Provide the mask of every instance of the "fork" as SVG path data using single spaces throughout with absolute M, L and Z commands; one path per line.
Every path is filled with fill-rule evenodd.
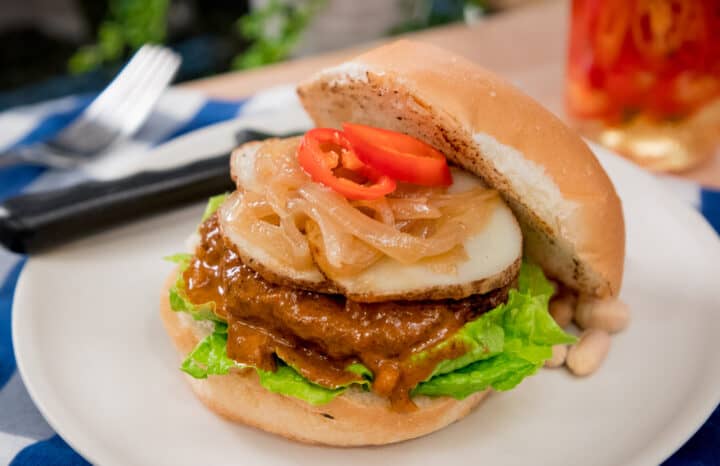
M 137 131 L 147 118 L 155 104 L 174 76 L 181 62 L 180 56 L 166 47 L 155 45 L 144 45 L 138 50 L 115 78 L 90 104 L 78 117 L 51 139 L 40 143 L 14 148 L 0 156 L 0 167 L 22 163 L 58 168 L 71 168 L 91 159 L 119 139 L 128 137 Z

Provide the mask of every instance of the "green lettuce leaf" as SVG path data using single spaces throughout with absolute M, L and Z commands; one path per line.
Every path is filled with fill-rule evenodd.
M 178 265 L 181 272 L 185 271 L 189 265 L 192 259 L 193 255 L 189 253 L 176 253 L 176 254 L 169 256 L 164 257 L 164 260 L 174 263 Z
M 362 376 L 365 380 L 369 382 L 373 380 L 373 374 L 371 370 L 361 363 L 355 362 L 346 367 L 345 370 L 356 374 Z M 357 382 L 360 383 L 362 382 Z
M 555 291 L 554 286 L 546 278 L 541 268 L 526 260 L 523 260 L 518 280 L 518 292 L 535 297 L 539 299 L 544 300 L 547 304 Z
M 457 399 L 462 399 L 472 394 L 490 387 L 500 391 L 511 389 L 526 377 L 536 372 L 538 365 L 517 357 L 503 353 L 498 356 L 476 362 L 450 373 L 435 377 L 418 385 L 413 392 L 413 395 L 442 396 L 450 396 Z
M 229 195 L 229 193 L 225 193 L 223 194 L 217 195 L 210 198 L 207 205 L 202 217 L 201 222 L 205 222 L 211 215 L 213 215 L 227 198 Z
M 244 365 L 240 364 L 227 356 L 227 335 L 226 324 L 223 333 L 221 324 L 221 332 L 216 328 L 215 332 L 209 335 L 198 343 L 196 347 L 191 351 L 181 365 L 181 370 L 196 378 L 207 378 L 208 375 L 223 375 L 228 373 L 230 369 L 244 367 Z
M 414 389 L 413 394 L 435 396 L 449 396 L 460 399 L 490 387 L 502 391 L 512 389 L 526 377 L 535 373 L 552 354 L 552 346 L 558 344 L 570 344 L 576 341 L 575 337 L 564 332 L 555 322 L 548 312 L 548 304 L 554 289 L 544 276 L 540 268 L 525 261 L 521 268 L 517 290 L 510 290 L 508 301 L 468 324 L 459 332 L 465 340 L 474 339 L 469 345 L 470 352 L 456 359 L 439 363 L 429 380 L 421 383 Z M 476 348 L 488 348 L 484 353 Z M 496 348 L 499 340 L 502 349 Z
M 219 323 L 225 322 L 214 314 L 214 303 L 210 302 L 199 305 L 194 304 L 188 300 L 185 294 L 185 284 L 182 275 L 189 265 L 194 255 L 186 253 L 179 253 L 165 257 L 165 260 L 178 264 L 179 272 L 175 283 L 169 290 L 169 301 L 172 310 L 178 312 L 185 312 L 192 316 L 194 320 L 208 320 Z M 226 193 L 220 195 L 214 196 L 209 199 L 201 221 L 203 222 L 217 211 L 217 210 L 230 194 Z
M 310 382 L 301 375 L 293 368 L 285 364 L 278 364 L 275 372 L 256 369 L 262 386 L 269 391 L 276 393 L 301 399 L 311 404 L 316 405 L 328 403 L 337 396 L 343 393 L 346 389 L 345 387 L 334 389 L 327 388 Z
M 165 257 L 165 260 L 178 264 L 178 273 L 176 281 L 169 289 L 169 300 L 171 309 L 176 312 L 185 312 L 192 316 L 194 320 L 209 320 L 214 322 L 225 323 L 214 312 L 214 303 L 211 302 L 200 305 L 196 305 L 190 302 L 185 295 L 185 285 L 183 277 L 183 273 L 189 265 L 192 258 L 192 254 L 179 253 L 171 256 Z
M 438 363 L 430 377 L 455 371 L 476 361 L 488 358 L 503 352 L 504 335 L 502 327 L 498 325 L 489 319 L 481 317 L 466 324 L 456 334 L 437 345 L 412 357 L 411 364 L 418 364 L 451 346 L 460 345 L 468 351 L 458 358 L 448 360 L 444 360 Z
M 206 378 L 210 375 L 227 375 L 231 369 L 248 367 L 233 360 L 227 356 L 227 324 L 216 324 L 215 332 L 203 339 L 188 355 L 181 365 L 181 370 L 195 378 Z M 256 368 L 261 385 L 269 391 L 298 398 L 314 405 L 327 403 L 346 390 L 348 386 L 332 389 L 315 384 L 307 380 L 294 369 L 280 360 L 275 371 L 266 371 Z M 348 370 L 366 377 L 371 374 L 369 370 L 361 364 L 356 363 L 348 366 Z M 369 386 L 370 380 L 366 379 L 361 382 L 352 382 Z
M 513 350 L 521 350 L 518 346 L 550 346 L 558 344 L 570 344 L 576 342 L 576 338 L 568 334 L 557 324 L 548 311 L 548 305 L 554 289 L 544 276 L 541 269 L 535 265 L 524 261 L 519 276 L 519 286 L 517 290 L 510 290 L 507 302 L 484 316 L 492 320 L 503 327 L 506 341 L 504 351 Z
M 224 323 L 224 320 L 220 319 L 213 311 L 214 307 L 214 303 L 211 302 L 200 305 L 196 305 L 190 302 L 184 295 L 184 285 L 181 280 L 181 278 L 169 289 L 169 298 L 171 309 L 176 312 L 184 312 L 190 314 L 194 320 L 207 320 Z

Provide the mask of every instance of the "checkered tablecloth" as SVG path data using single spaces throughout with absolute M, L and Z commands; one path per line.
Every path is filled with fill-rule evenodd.
M 62 440 L 45 421 L 32 402 L 16 369 L 10 326 L 13 294 L 17 278 L 25 258 L 0 249 L 0 464 L 10 464 L 14 466 L 35 465 L 74 465 L 88 463 Z M 142 151 L 187 132 L 215 123 L 241 116 L 248 116 L 254 113 L 271 111 L 291 89 L 287 88 L 265 93 L 243 101 L 224 101 L 210 100 L 196 93 L 172 88 L 163 96 L 150 119 L 133 139 L 112 148 L 118 154 Z M 0 114 L 0 150 L 20 144 L 26 144 L 49 138 L 81 112 L 93 96 L 67 98 L 42 104 L 19 108 Z M 59 173 L 27 165 L 0 169 L 0 201 L 24 191 L 47 189 L 75 183 L 89 177 L 84 171 Z M 711 417 L 699 432 L 665 464 L 671 465 L 705 466 L 720 465 L 720 408 Z M 675 179 L 663 178 L 663 182 L 680 197 L 702 212 L 706 219 L 720 232 L 720 193 Z

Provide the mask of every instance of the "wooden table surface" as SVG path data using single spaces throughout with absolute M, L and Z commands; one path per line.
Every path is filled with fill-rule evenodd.
M 498 14 L 473 25 L 459 24 L 431 29 L 406 35 L 406 37 L 440 46 L 465 56 L 511 81 L 560 117 L 565 118 L 562 99 L 566 42 L 568 19 L 568 1 L 551 1 L 537 5 L 521 8 Z M 229 73 L 183 84 L 184 87 L 198 90 L 212 97 L 235 99 L 251 95 L 261 90 L 275 85 L 295 83 L 322 68 L 339 62 L 390 39 L 327 54 L 302 58 L 254 70 Z M 720 152 L 714 159 L 681 176 L 720 189 Z

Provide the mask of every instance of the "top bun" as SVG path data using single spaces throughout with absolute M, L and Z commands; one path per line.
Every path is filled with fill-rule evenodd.
M 324 70 L 298 86 L 297 92 L 305 108 L 317 126 L 339 128 L 343 122 L 354 122 L 402 132 L 423 140 L 442 151 L 450 161 L 475 174 L 502 194 L 517 216 L 523 230 L 526 253 L 551 276 L 583 294 L 605 297 L 617 295 L 620 289 L 624 265 L 625 232 L 621 203 L 608 177 L 586 144 L 557 118 L 523 93 L 498 77 L 467 60 L 440 48 L 409 41 L 400 41 L 373 50 L 338 66 Z

